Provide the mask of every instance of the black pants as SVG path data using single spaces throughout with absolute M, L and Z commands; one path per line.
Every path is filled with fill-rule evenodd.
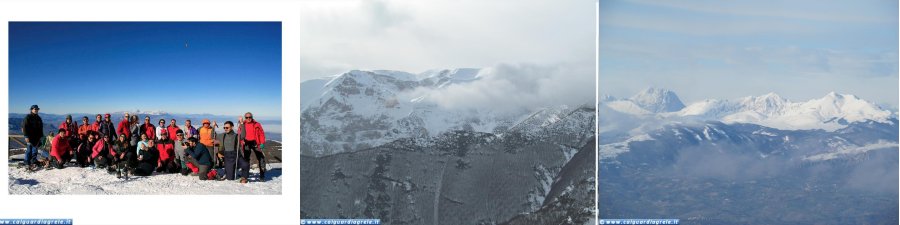
M 235 178 L 236 167 L 237 157 L 237 151 L 225 151 L 223 152 L 224 158 L 225 178 L 228 180 L 234 180 Z
M 64 154 L 64 155 L 60 157 L 62 161 L 60 161 L 55 157 L 50 156 L 50 165 L 58 169 L 62 169 L 63 168 L 65 163 L 70 161 L 72 157 L 71 154 Z
M 197 165 L 198 169 L 198 174 L 199 180 L 207 180 L 208 178 L 208 174 L 210 171 L 211 166 L 209 165 L 205 165 L 199 164 Z M 214 179 L 216 178 L 212 178 L 210 179 Z
M 108 156 L 99 155 L 99 156 L 92 159 L 93 163 L 94 163 L 95 167 L 100 168 L 105 168 L 108 164 L 109 163 Z
M 248 153 L 243 155 L 248 158 L 247 159 L 248 163 L 248 168 L 249 166 L 249 152 L 252 152 L 255 156 L 259 163 L 259 166 L 260 178 L 264 178 L 266 170 L 265 163 L 265 156 L 261 149 L 258 149 L 257 142 L 255 141 L 245 141 L 244 149 L 245 151 L 243 152 Z
M 164 173 L 176 173 L 180 172 L 180 165 L 176 164 L 177 163 L 173 160 L 165 162 L 164 162 L 161 167 L 157 168 L 157 172 Z

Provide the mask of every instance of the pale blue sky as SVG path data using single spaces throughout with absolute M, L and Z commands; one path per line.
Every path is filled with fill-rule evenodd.
M 686 102 L 710 98 L 727 99 L 775 92 L 790 100 L 804 100 L 821 97 L 830 91 L 857 95 L 865 99 L 894 107 L 898 106 L 898 1 L 769 1 L 600 1 L 599 89 L 601 93 L 621 97 L 627 97 L 648 86 L 672 89 Z

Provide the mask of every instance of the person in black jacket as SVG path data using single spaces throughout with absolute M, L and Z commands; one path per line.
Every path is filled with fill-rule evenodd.
M 24 166 L 31 168 L 35 161 L 38 153 L 41 139 L 43 136 L 43 123 L 41 118 L 38 114 L 40 108 L 36 105 L 32 105 L 30 109 L 30 114 L 26 115 L 22 123 L 22 132 L 25 137 L 26 149 Z
M 111 140 L 116 140 L 116 128 L 114 124 L 112 122 L 110 116 L 112 116 L 108 113 L 107 112 L 104 116 L 104 120 L 100 123 L 100 126 L 98 131 L 99 133 L 99 137 L 95 140 L 99 140 L 105 138 L 103 137 L 108 137 L 110 141 Z
M 149 140 L 150 144 L 146 150 L 142 149 L 138 149 L 137 160 L 137 165 L 134 169 L 133 174 L 137 176 L 150 176 L 155 170 L 158 163 L 158 153 L 154 145 L 153 140 Z
M 212 164 L 212 158 L 208 151 L 204 145 L 198 145 L 198 141 L 197 138 L 192 137 L 188 139 L 189 141 L 189 145 L 187 149 L 185 149 L 185 155 L 191 157 L 186 157 L 187 160 L 198 167 L 198 176 L 200 180 L 205 180 L 209 179 L 208 175 Z M 214 177 L 210 179 L 216 179 Z

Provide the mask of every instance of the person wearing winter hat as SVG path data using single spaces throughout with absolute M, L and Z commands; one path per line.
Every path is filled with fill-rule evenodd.
M 66 129 L 67 131 L 67 138 L 70 145 L 71 146 L 77 146 L 80 142 L 79 136 L 74 134 L 77 134 L 78 130 L 78 126 L 76 122 L 74 122 L 71 115 L 67 115 L 65 121 L 60 124 L 59 127 L 61 129 Z
M 244 114 L 239 131 L 242 142 L 243 149 L 247 152 L 252 152 L 257 158 L 259 165 L 260 181 L 264 181 L 266 169 L 265 155 L 263 151 L 265 140 L 265 134 L 261 124 L 254 120 L 251 111 Z M 246 154 L 242 157 L 249 157 L 249 154 Z
M 204 145 L 205 149 L 209 151 L 209 156 L 215 156 L 214 147 L 214 140 L 217 135 L 215 129 L 217 127 L 217 123 L 214 122 L 212 125 L 208 119 L 203 119 L 202 126 L 199 130 L 199 137 L 198 139 L 200 144 Z M 217 163 L 217 157 L 212 159 L 214 167 Z
M 22 122 L 22 132 L 25 137 L 26 149 L 24 165 L 27 168 L 32 169 L 34 164 L 37 160 L 37 156 L 39 153 L 40 139 L 44 136 L 43 129 L 43 123 L 41 118 L 38 114 L 40 109 L 37 104 L 30 107 L 30 113 L 26 115 Z

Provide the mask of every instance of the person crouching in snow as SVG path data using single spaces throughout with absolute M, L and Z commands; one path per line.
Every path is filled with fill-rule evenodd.
M 101 169 L 106 168 L 110 160 L 109 155 L 111 151 L 112 144 L 110 142 L 110 136 L 104 136 L 100 139 L 93 145 L 91 157 L 90 156 L 89 161 L 92 161 L 95 167 Z
M 89 131 L 86 140 L 82 141 L 75 149 L 75 154 L 76 163 L 78 166 L 83 168 L 89 166 L 90 164 L 91 155 L 93 151 L 93 147 L 97 141 L 98 133 L 94 131 Z
M 129 152 L 130 147 L 130 141 L 126 134 L 120 134 L 117 141 L 112 143 L 112 151 L 109 151 L 109 160 L 110 158 L 109 166 L 107 170 L 109 174 L 117 173 L 117 178 L 121 178 L 126 167 L 126 164 L 128 160 L 127 156 Z
M 50 162 L 50 166 L 58 169 L 62 169 L 65 163 L 72 159 L 71 148 L 68 143 L 68 140 L 66 136 L 66 129 L 59 129 L 58 134 L 51 142 Z
M 152 175 L 158 164 L 158 153 L 154 147 L 154 143 L 153 139 L 147 140 L 146 134 L 141 137 L 146 141 L 139 142 L 139 146 L 137 156 L 137 164 L 134 170 L 133 174 L 137 176 L 147 176 Z
M 176 138 L 173 142 L 174 162 L 178 167 L 182 175 L 186 176 L 191 173 L 191 170 L 187 167 L 185 158 L 185 150 L 187 147 L 188 143 L 186 143 L 184 130 L 177 130 L 176 133 Z
M 212 164 L 212 158 L 208 151 L 204 145 L 198 144 L 198 140 L 192 137 L 187 140 L 189 140 L 189 144 L 187 149 L 185 149 L 185 154 L 190 157 L 186 157 L 189 163 L 194 164 L 198 169 L 197 173 L 200 180 L 216 179 L 216 174 L 215 170 L 210 171 Z
M 174 142 L 169 139 L 168 131 L 162 131 L 160 138 L 156 143 L 156 148 L 159 153 L 159 159 L 156 171 L 160 173 L 175 173 L 179 172 L 179 167 L 175 165 L 173 154 L 174 156 Z

